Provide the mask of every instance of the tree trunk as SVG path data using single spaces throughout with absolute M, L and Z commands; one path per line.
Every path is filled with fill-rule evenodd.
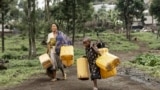
M 69 20 L 70 19 L 68 13 L 67 14 L 67 22 L 66 20 L 67 26 L 66 27 L 67 31 L 67 35 L 69 35 L 70 26 L 69 23 L 70 23 Z M 65 0 L 65 5 L 67 6 L 68 4 L 68 0 Z M 66 11 L 67 13 L 69 9 L 68 8 L 68 7 L 66 7 Z
M 129 20 L 128 27 L 128 40 L 131 41 L 131 22 Z
M 74 46 L 75 36 L 75 17 L 76 9 L 75 11 L 76 5 L 75 0 L 73 0 L 73 33 L 72 42 Z
M 83 38 L 86 36 L 85 32 L 86 33 L 85 31 L 87 30 L 83 29 Z
M 32 34 L 31 32 L 32 40 L 32 55 L 33 57 L 36 56 L 36 49 L 35 36 L 36 32 L 35 23 L 35 17 L 36 19 L 35 14 L 35 0 L 32 1 L 33 5 L 32 18 Z
M 159 39 L 160 35 L 160 28 L 158 25 L 157 34 L 157 39 Z M 159 25 L 159 23 L 157 24 Z
M 128 7 L 126 7 L 124 11 L 125 24 L 126 30 L 126 38 L 129 40 L 131 40 L 130 32 L 131 28 L 131 23 L 128 11 Z M 129 0 L 127 0 L 126 4 L 127 2 L 127 6 L 129 6 Z
M 49 12 L 49 0 L 45 0 L 45 18 L 46 26 L 49 26 L 50 15 Z M 46 37 L 48 32 L 48 30 L 44 30 L 44 41 L 46 41 Z M 46 29 L 51 29 L 49 27 Z
M 35 55 L 36 57 L 36 50 L 35 35 L 36 31 L 35 24 L 35 0 L 30 1 L 32 0 L 28 0 L 28 26 L 29 34 L 28 32 L 29 40 L 29 59 L 32 59 Z M 34 9 L 31 9 L 32 8 Z
M 154 20 L 153 19 L 154 19 L 152 14 L 152 26 L 154 25 Z
M 2 11 L 1 15 L 2 13 L 2 30 L 1 34 L 2 42 L 2 54 L 5 50 L 4 43 L 4 13 Z
M 45 0 L 45 20 L 48 21 L 49 21 L 49 0 Z
M 125 24 L 126 34 L 126 38 L 129 39 L 129 30 L 128 26 L 129 28 L 127 16 L 126 15 L 124 16 L 125 20 Z
M 27 0 L 28 2 L 28 29 L 29 33 L 28 31 L 29 43 L 29 59 L 31 59 L 32 55 L 32 40 L 31 33 L 32 35 L 31 28 L 32 30 L 31 25 L 32 27 L 31 20 L 31 0 Z

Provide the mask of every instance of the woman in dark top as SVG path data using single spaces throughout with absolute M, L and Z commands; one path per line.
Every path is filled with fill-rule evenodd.
M 97 85 L 97 79 L 101 79 L 100 70 L 98 66 L 96 64 L 96 60 L 99 54 L 100 55 L 99 51 L 98 53 L 98 49 L 95 44 L 92 44 L 90 39 L 88 38 L 84 38 L 83 43 L 84 47 L 85 45 L 86 56 L 88 60 L 89 64 L 89 67 L 91 75 L 91 80 L 93 81 L 94 85 L 93 90 L 98 90 Z

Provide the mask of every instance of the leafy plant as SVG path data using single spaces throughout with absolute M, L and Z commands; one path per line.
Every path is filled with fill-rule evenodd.
M 138 64 L 146 66 L 153 66 L 151 67 L 155 66 L 158 66 L 160 63 L 160 56 L 158 56 L 150 54 L 144 54 L 137 56 L 137 58 L 133 61 L 131 62 Z

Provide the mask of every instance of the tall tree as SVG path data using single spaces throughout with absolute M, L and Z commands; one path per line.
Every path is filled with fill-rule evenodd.
M 122 19 L 124 19 L 125 26 L 126 32 L 126 38 L 130 40 L 131 40 L 131 35 L 130 34 L 131 30 L 131 26 L 134 18 L 137 17 L 135 18 L 140 18 L 141 17 L 144 10 L 144 1 L 142 0 L 118 0 L 117 4 L 117 8 L 119 11 L 122 17 Z
M 35 0 L 27 0 L 28 4 L 28 26 L 29 34 L 28 32 L 29 38 L 29 59 L 34 58 L 32 57 L 36 56 L 36 52 L 35 37 L 35 30 L 36 32 L 35 27 Z
M 160 25 L 160 4 L 159 6 L 160 0 L 152 0 L 151 6 L 150 7 L 150 11 L 151 15 L 153 15 L 157 20 Z M 157 40 L 159 36 L 160 38 L 160 28 L 158 28 L 157 36 Z
M 5 50 L 4 37 L 4 31 L 5 17 L 6 15 L 9 10 L 9 3 L 13 0 L 0 0 L 0 10 L 1 16 L 2 30 L 1 34 L 2 42 L 2 52 L 6 51 Z

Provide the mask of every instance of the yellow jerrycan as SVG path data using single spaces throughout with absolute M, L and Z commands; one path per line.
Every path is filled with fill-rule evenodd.
M 97 66 L 102 69 L 108 71 L 106 70 L 111 70 L 116 67 L 120 64 L 120 61 L 118 57 L 110 53 L 105 53 L 103 54 L 97 58 L 96 63 Z
M 71 46 L 62 46 L 61 48 L 60 55 L 60 59 L 61 59 L 63 64 L 66 66 L 71 66 L 74 62 L 74 50 L 73 46 L 69 45 Z
M 109 49 L 108 51 L 108 48 L 99 48 L 98 51 L 99 51 L 101 55 L 105 53 L 108 53 Z
M 89 78 L 89 69 L 88 62 L 87 58 L 81 57 L 82 58 L 78 58 L 77 61 L 77 75 L 78 79 L 83 80 L 88 80 Z
M 113 70 L 108 71 L 101 69 L 100 70 L 101 78 L 103 79 L 111 77 L 116 75 L 117 73 L 117 69 L 115 68 L 111 69 Z
M 39 58 L 40 62 L 44 69 L 46 69 L 52 66 L 52 63 L 50 58 L 48 54 L 46 53 L 39 56 Z

